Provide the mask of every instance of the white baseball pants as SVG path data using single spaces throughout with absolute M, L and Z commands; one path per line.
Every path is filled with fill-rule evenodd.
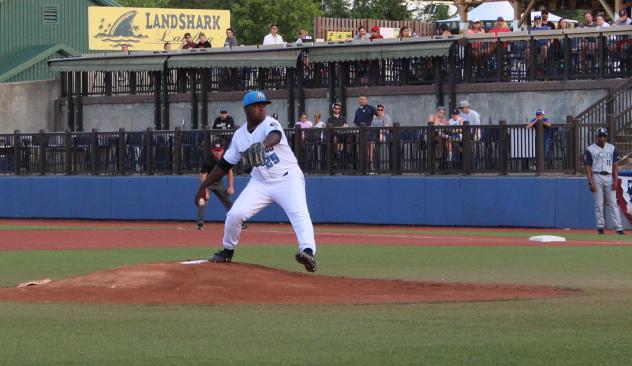
M 300 172 L 290 172 L 285 176 L 278 179 L 263 181 L 251 178 L 249 182 L 237 199 L 227 214 L 225 225 L 223 243 L 224 248 L 234 250 L 239 241 L 242 223 L 248 220 L 270 204 L 275 202 L 284 210 L 292 225 L 297 238 L 299 250 L 310 248 L 316 255 L 316 249 L 313 226 L 306 202 L 305 183 L 304 175 Z

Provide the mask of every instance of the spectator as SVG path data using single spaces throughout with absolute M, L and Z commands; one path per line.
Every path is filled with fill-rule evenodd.
M 460 143 L 462 142 L 462 136 L 461 129 L 454 129 L 447 140 L 447 154 L 448 161 L 454 161 L 453 152 L 455 144 L 461 149 Z M 461 118 L 459 109 L 454 109 L 451 114 L 451 118 L 447 121 L 449 126 L 463 126 L 463 119 Z
M 609 212 L 603 208 L 605 199 L 606 206 L 610 206 L 610 216 L 608 221 L 612 222 L 618 235 L 625 235 L 621 222 L 616 195 L 616 191 L 618 183 L 618 162 L 619 160 L 615 146 L 607 142 L 608 132 L 606 128 L 598 128 L 596 132 L 597 140 L 594 144 L 588 146 L 584 154 L 584 161 L 589 188 L 593 194 L 595 202 L 594 205 L 597 231 L 599 235 L 604 235 L 607 222 L 604 216 Z
M 538 72 L 543 74 L 546 63 L 546 60 L 548 56 L 549 52 L 549 48 L 551 43 L 551 39 L 543 38 L 536 41 L 539 47 L 537 54 L 538 58 Z M 534 17 L 534 24 L 531 30 L 532 32 L 537 31 L 541 31 L 552 30 L 549 26 L 544 25 L 542 17 L 538 15 Z
M 462 100 L 459 105 L 459 109 L 461 110 L 460 116 L 464 122 L 469 122 L 470 125 L 480 125 L 480 118 L 479 113 L 472 109 L 469 103 L 467 100 Z
M 213 124 L 212 129 L 229 130 L 233 130 L 235 125 L 234 120 L 230 115 L 227 108 L 223 107 L 219 109 L 219 116 L 215 119 Z
M 552 126 L 552 122 L 544 116 L 544 112 L 543 109 L 538 109 L 535 113 L 535 117 L 530 122 L 526 124 L 526 128 L 531 128 L 535 126 L 539 122 L 543 123 L 544 129 L 544 147 L 545 159 L 548 164 L 553 148 L 553 144 L 554 130 Z
M 366 126 L 370 126 L 372 122 L 373 118 L 377 113 L 376 109 L 372 105 L 368 104 L 368 99 L 366 95 L 361 95 L 359 98 L 359 106 L 355 113 L 354 120 L 354 124 L 358 127 Z
M 358 27 L 356 37 L 355 35 L 354 40 L 368 40 L 370 39 L 368 34 L 367 34 L 365 26 L 362 26 L 362 25 Z
M 495 25 L 489 32 L 494 34 L 494 36 L 498 37 L 498 33 L 511 32 L 511 30 L 507 25 L 503 17 L 498 17 L 495 23 Z
M 582 26 L 582 28 L 592 28 L 597 27 L 596 23 L 593 22 L 593 18 L 592 13 L 591 11 L 587 11 L 586 13 L 585 11 L 584 18 L 585 20 Z
M 308 117 L 306 113 L 304 112 L 302 113 L 301 113 L 299 121 L 298 120 L 295 124 L 295 126 L 299 126 L 303 129 L 311 128 L 313 125 L 313 123 L 312 122 L 308 120 Z
M 448 25 L 444 23 L 440 27 L 440 35 L 443 36 L 452 36 L 452 34 L 449 29 Z
M 270 33 L 264 37 L 263 44 L 264 45 L 276 45 L 283 44 L 285 43 L 281 35 L 278 34 L 279 27 L 275 24 L 271 24 L 270 29 Z
M 383 129 L 378 130 L 380 131 L 371 131 L 369 134 L 369 140 L 368 161 L 370 170 L 376 170 L 378 167 L 378 163 L 375 159 L 376 144 L 382 144 L 386 142 L 387 131 Z M 393 123 L 391 117 L 385 113 L 385 108 L 383 104 L 378 104 L 376 110 L 376 114 L 373 118 L 371 123 L 371 127 L 392 127 Z
M 435 125 L 447 125 L 446 110 L 447 109 L 443 106 L 438 106 L 436 109 L 435 113 L 429 115 L 428 118 L 427 122 L 431 122 Z
M 381 39 L 385 38 L 380 34 L 380 28 L 377 26 L 373 26 L 371 29 L 370 41 L 371 40 L 377 39 Z
M 306 30 L 302 29 L 299 31 L 298 37 L 296 41 L 296 44 L 301 44 L 304 42 L 311 42 L 315 41 L 313 39 Z
M 170 42 L 166 42 L 165 44 L 164 42 L 163 49 L 167 51 L 171 50 L 171 44 Z
M 125 54 L 125 55 L 129 55 L 131 53 L 129 49 L 129 44 L 125 43 L 121 44 L 121 52 Z
M 485 32 L 481 25 L 481 21 L 478 19 L 473 19 L 471 28 L 466 31 L 467 34 L 484 34 Z
M 227 172 L 228 180 L 228 190 L 225 186 L 222 180 L 208 187 L 206 191 L 205 204 L 198 206 L 197 219 L 197 230 L 203 230 L 204 224 L 205 213 L 210 197 L 210 193 L 213 191 L 228 212 L 231 209 L 233 204 L 230 196 L 234 194 L 234 183 L 233 172 L 232 169 Z M 224 151 L 222 142 L 218 140 L 213 143 L 211 150 L 212 154 L 203 164 L 200 174 L 200 180 L 203 182 L 216 165 L 222 158 Z M 242 229 L 244 229 L 248 226 L 244 222 L 242 225 Z
M 326 123 L 328 128 L 329 127 L 348 127 L 348 125 L 346 119 L 341 113 L 342 106 L 341 104 L 336 102 L 332 106 L 331 116 L 328 119 Z
M 597 28 L 606 28 L 610 27 L 610 24 L 605 21 L 604 16 L 604 15 L 600 13 L 596 17 L 596 22 Z
M 619 26 L 632 25 L 632 19 L 629 18 L 625 9 L 621 9 L 618 14 L 619 15 L 617 19 L 616 20 L 614 25 Z
M 196 48 L 197 46 L 197 44 L 193 42 L 193 39 L 190 33 L 189 34 L 188 32 L 184 34 L 184 37 L 183 42 L 181 48 L 184 49 L 189 49 Z
M 411 38 L 412 36 L 410 29 L 408 26 L 403 26 L 401 29 L 400 27 L 399 36 L 400 39 L 405 38 Z
M 545 25 L 544 25 L 542 16 L 538 15 L 537 14 L 534 18 L 534 24 L 531 29 L 532 31 L 536 31 L 551 30 L 551 28 Z
M 542 21 L 542 25 L 548 27 L 549 27 L 550 30 L 555 30 L 556 28 L 555 24 L 547 19 L 549 18 L 549 14 L 548 10 L 542 10 L 541 13 Z
M 199 42 L 197 44 L 197 48 L 212 48 L 212 46 L 210 42 L 207 39 L 205 35 L 205 33 L 200 33 L 198 38 L 199 40 Z
M 321 120 L 321 113 L 319 112 L 315 112 L 314 115 L 313 127 L 316 128 L 323 128 L 327 127 L 326 123 L 325 122 Z
M 567 19 L 563 18 L 562 17 L 558 23 L 558 26 L 560 30 L 564 31 L 565 30 L 570 29 L 569 24 Z
M 234 36 L 234 32 L 232 28 L 227 28 L 226 31 L 226 38 L 224 44 L 225 47 L 234 47 L 239 46 L 239 42 L 238 41 Z

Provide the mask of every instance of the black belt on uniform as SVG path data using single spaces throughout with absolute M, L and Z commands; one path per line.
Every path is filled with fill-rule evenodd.
M 596 172 L 598 171 L 593 171 L 593 174 L 605 175 L 609 175 L 612 174 L 606 171 L 604 171 Z

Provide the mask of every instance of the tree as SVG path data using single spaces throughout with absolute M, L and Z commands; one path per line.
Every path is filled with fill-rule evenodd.
M 407 7 L 407 2 L 404 0 L 354 0 L 351 14 L 353 18 L 367 18 L 374 19 L 397 20 L 410 20 L 412 15 L 411 11 Z
M 326 17 L 339 18 L 351 18 L 351 9 L 347 0 L 324 0 L 322 1 L 324 15 L 322 15 Z
M 232 26 L 235 30 L 236 36 L 242 44 L 261 44 L 264 37 L 269 31 L 269 24 L 274 23 L 279 26 L 279 32 L 287 42 L 292 42 L 297 38 L 298 30 L 303 29 L 310 31 L 313 29 L 314 18 L 322 15 L 320 4 L 312 1 L 280 0 L 272 2 L 265 0 L 243 0 L 233 4 L 231 15 L 231 20 Z
M 226 0 L 120 0 L 118 1 L 122 6 L 135 7 L 169 8 L 192 9 L 222 9 L 229 10 L 234 1 Z

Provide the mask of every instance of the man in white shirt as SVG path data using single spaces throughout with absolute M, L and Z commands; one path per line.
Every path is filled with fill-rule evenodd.
M 270 33 L 264 37 L 263 44 L 263 45 L 267 45 L 284 44 L 284 40 L 283 39 L 278 33 L 278 27 L 275 23 L 270 26 Z

